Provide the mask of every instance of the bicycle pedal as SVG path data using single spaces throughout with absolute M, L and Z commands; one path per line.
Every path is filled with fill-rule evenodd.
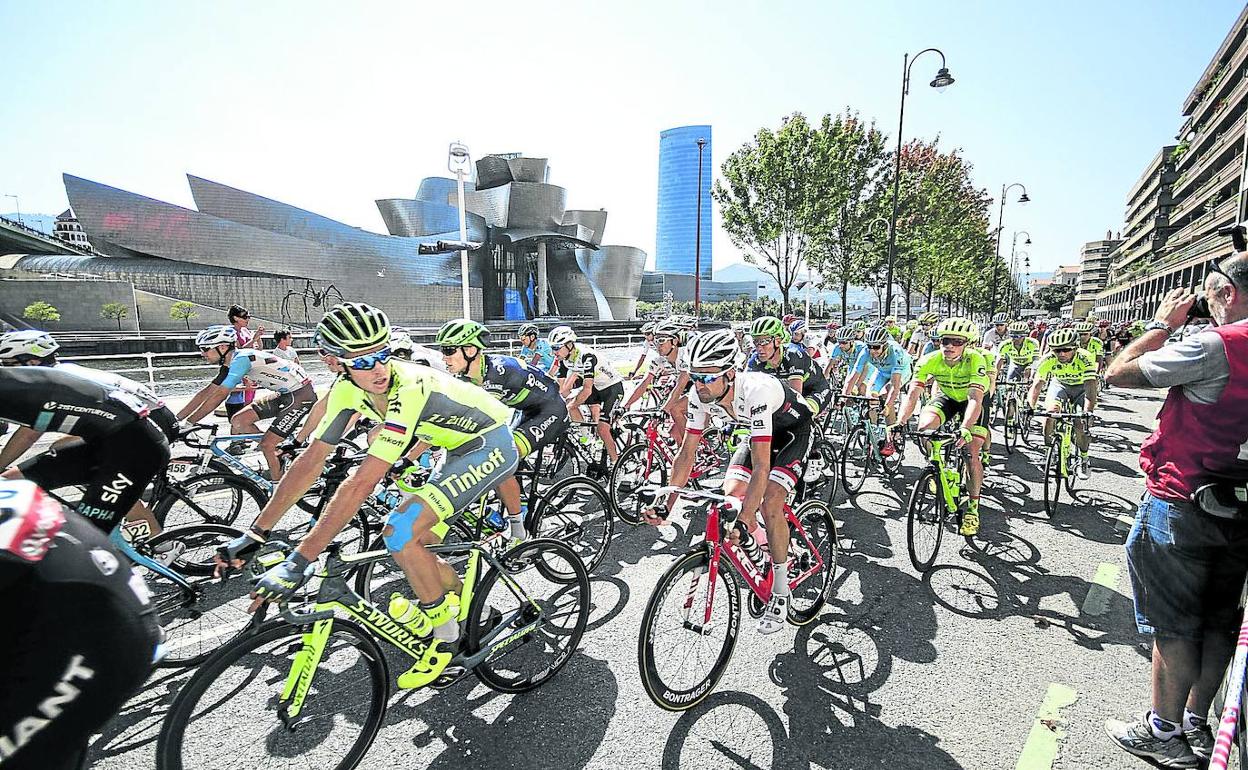
M 459 681 L 468 673 L 468 669 L 462 665 L 460 661 L 453 659 L 441 675 L 427 686 L 433 689 L 438 690 L 446 689 Z

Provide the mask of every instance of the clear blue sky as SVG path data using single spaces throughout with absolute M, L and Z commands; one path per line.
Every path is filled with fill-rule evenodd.
M 0 5 L 0 28 L 6 29 L 0 112 L 0 193 L 18 193 L 23 211 L 57 213 L 67 204 L 59 175 L 64 171 L 190 207 L 184 173 L 191 172 L 384 233 L 373 199 L 412 196 L 420 178 L 444 173 L 447 142 L 460 138 L 476 155 L 512 151 L 551 158 L 552 182 L 569 188 L 571 207 L 609 209 L 606 241 L 654 249 L 658 136 L 661 129 L 700 121 L 714 125 L 715 165 L 756 130 L 795 110 L 814 115 L 851 106 L 895 138 L 902 54 L 935 45 L 944 50 L 957 83 L 941 95 L 925 86 L 939 64 L 930 53 L 918 62 L 907 108 L 906 136 L 935 136 L 966 151 L 978 183 L 997 194 L 1003 182 L 1024 182 L 1034 202 L 1006 207 L 1006 232 L 1029 230 L 1034 271 L 1077 262 L 1079 245 L 1120 227 L 1127 190 L 1162 143 L 1173 141 L 1185 97 L 1242 8 L 1240 2 L 953 2 L 696 2 L 636 0 L 625 3 L 498 1 L 117 3 L 8 1 Z M 740 256 L 716 227 L 715 265 L 740 261 Z

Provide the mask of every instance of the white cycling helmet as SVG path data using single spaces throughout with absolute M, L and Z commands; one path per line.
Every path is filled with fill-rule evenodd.
M 58 350 L 60 346 L 51 335 L 46 332 L 38 330 L 22 330 L 10 332 L 0 336 L 0 359 L 12 359 L 24 356 L 42 358 L 51 354 Z
M 392 330 L 389 345 L 390 349 L 394 353 L 406 352 L 410 354 L 414 349 L 414 344 L 410 335 L 404 331 L 396 331 Z
M 689 347 L 689 367 L 694 368 L 713 368 L 725 370 L 733 367 L 739 348 L 732 332 L 725 329 L 720 329 L 702 334 L 693 339 Z
M 212 348 L 221 344 L 237 344 L 237 333 L 234 327 L 227 325 L 214 325 L 203 330 L 197 335 L 195 343 L 198 348 L 202 350 Z
M 574 330 L 570 326 L 562 325 L 553 328 L 549 333 L 548 340 L 552 346 L 559 347 L 571 342 L 577 342 L 577 336 Z

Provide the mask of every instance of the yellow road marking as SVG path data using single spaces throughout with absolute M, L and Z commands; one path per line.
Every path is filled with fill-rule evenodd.
M 1120 567 L 1110 563 L 1101 563 L 1097 568 L 1087 595 L 1081 607 L 1081 614 L 1095 616 L 1103 614 L 1108 608 L 1109 601 L 1116 592 L 1116 587 L 1120 572 Z
M 1066 738 L 1065 721 L 1060 714 L 1060 710 L 1069 707 L 1077 701 L 1078 695 L 1074 689 L 1057 683 L 1051 683 L 1048 689 L 1016 765 L 1016 770 L 1049 770 L 1057 756 L 1060 743 Z

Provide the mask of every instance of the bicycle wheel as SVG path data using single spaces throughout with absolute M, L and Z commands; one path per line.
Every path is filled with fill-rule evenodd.
M 862 488 L 868 475 L 870 466 L 870 453 L 869 440 L 864 426 L 860 424 L 850 430 L 840 454 L 842 485 L 848 495 L 856 495 Z
M 804 537 L 790 521 L 789 574 L 811 573 L 793 587 L 788 612 L 788 621 L 795 625 L 804 625 L 814 620 L 825 604 L 835 576 L 839 547 L 836 525 L 831 509 L 826 503 L 816 500 L 809 500 L 798 507 L 794 515 L 804 531 Z M 812 572 L 816 562 L 816 554 L 823 567 Z
M 162 496 L 153 504 L 153 514 L 165 528 L 200 523 L 231 525 L 238 521 L 246 526 L 254 520 L 268 500 L 268 494 L 248 479 L 233 473 L 223 473 L 214 471 L 193 476 L 181 481 L 174 481 L 167 485 Z
M 1062 481 L 1061 476 L 1062 472 L 1060 460 L 1060 437 L 1055 435 L 1053 441 L 1046 453 L 1044 483 L 1044 504 L 1045 512 L 1051 517 L 1055 516 L 1059 506 Z
M 838 477 L 841 460 L 835 445 L 823 436 L 815 435 L 812 439 L 813 444 L 802 469 L 802 479 L 806 489 L 805 499 L 817 499 L 829 504 L 834 502 L 839 481 Z
M 472 671 L 482 683 L 500 692 L 515 693 L 534 689 L 555 675 L 567 662 L 578 646 L 586 627 L 591 609 L 591 591 L 587 570 L 579 557 L 564 543 L 547 539 L 535 539 L 520 544 L 499 558 L 504 570 L 490 569 L 476 586 L 467 621 L 467 647 L 474 652 L 482 649 L 483 636 L 495 628 L 490 618 L 500 616 L 509 620 L 503 631 L 495 636 L 492 645 L 495 650 Z M 499 578 L 506 571 L 506 579 Z
M 1012 398 L 1007 404 L 1003 429 L 1007 454 L 1010 455 L 1016 447 L 1019 435 L 1019 427 L 1017 424 L 1018 414 L 1017 405 Z
M 585 460 L 573 446 L 567 432 L 552 445 L 543 449 L 544 454 L 539 479 L 542 483 L 551 483 L 572 476 L 583 475 L 587 464 Z
M 609 477 L 608 483 L 609 495 L 615 514 L 622 520 L 631 525 L 641 524 L 641 512 L 644 506 L 636 493 L 644 487 L 660 487 L 667 483 L 668 473 L 666 464 L 660 461 L 660 457 L 651 452 L 647 444 L 638 443 L 627 447 L 621 454 Z
M 1019 436 L 1023 444 L 1028 445 L 1032 429 L 1032 419 L 1029 413 L 1020 410 L 1019 415 Z
M 1064 485 L 1070 505 L 1081 503 L 1079 495 L 1081 480 L 1079 474 L 1086 459 L 1081 453 L 1077 445 L 1071 443 L 1067 460 L 1067 473 L 1064 479 Z
M 174 541 L 185 547 L 169 568 L 186 577 L 187 584 L 174 581 L 160 573 L 141 566 L 140 570 L 150 591 L 165 635 L 164 648 L 165 655 L 158 665 L 165 667 L 193 666 L 201 663 L 224 644 L 246 633 L 253 616 L 248 612 L 250 584 L 242 579 L 219 581 L 213 578 L 212 558 L 216 548 L 244 534 L 240 529 L 216 524 L 194 524 L 166 529 L 140 546 L 149 559 L 157 546 Z
M 581 560 L 588 571 L 595 569 L 604 557 L 609 547 L 614 528 L 614 518 L 611 504 L 606 493 L 598 483 L 586 477 L 573 477 L 557 483 L 540 495 L 528 523 L 528 531 L 538 538 L 549 538 L 568 544 Z
M 280 695 L 295 658 L 303 647 L 303 635 L 312 626 L 293 626 L 281 621 L 269 621 L 257 632 L 221 649 L 192 676 L 179 692 L 168 712 L 157 741 L 157 766 L 171 770 L 215 765 L 226 756 L 233 767 L 287 766 L 297 756 L 300 766 L 346 770 L 357 766 L 375 738 L 385 714 L 389 692 L 387 666 L 381 648 L 365 630 L 350 620 L 336 618 L 298 717 L 285 719 Z
M 920 572 L 927 572 L 932 566 L 938 554 L 945 527 L 946 508 L 941 493 L 939 480 L 935 469 L 928 467 L 923 470 L 912 489 L 907 508 L 907 549 L 912 566 Z
M 398 592 L 409 598 L 414 594 L 402 569 L 389 555 L 384 558 L 370 559 L 357 566 L 353 579 L 353 590 L 375 605 L 383 608 L 387 607 L 391 594 Z M 444 544 L 473 543 L 477 534 L 460 516 L 451 520 L 447 535 L 442 539 Z M 451 555 L 443 554 L 439 557 L 446 560 L 459 574 L 463 575 L 468 553 Z M 383 535 L 377 534 L 368 548 L 368 552 L 387 551 Z
M 711 585 L 709 550 L 704 546 L 685 553 L 663 574 L 648 601 L 641 621 L 638 642 L 639 669 L 644 688 L 654 703 L 665 710 L 682 711 L 694 707 L 709 695 L 727 667 L 732 655 L 740 628 L 741 612 L 738 581 L 727 562 L 721 562 Z M 710 620 L 705 615 L 708 601 L 712 602 Z

